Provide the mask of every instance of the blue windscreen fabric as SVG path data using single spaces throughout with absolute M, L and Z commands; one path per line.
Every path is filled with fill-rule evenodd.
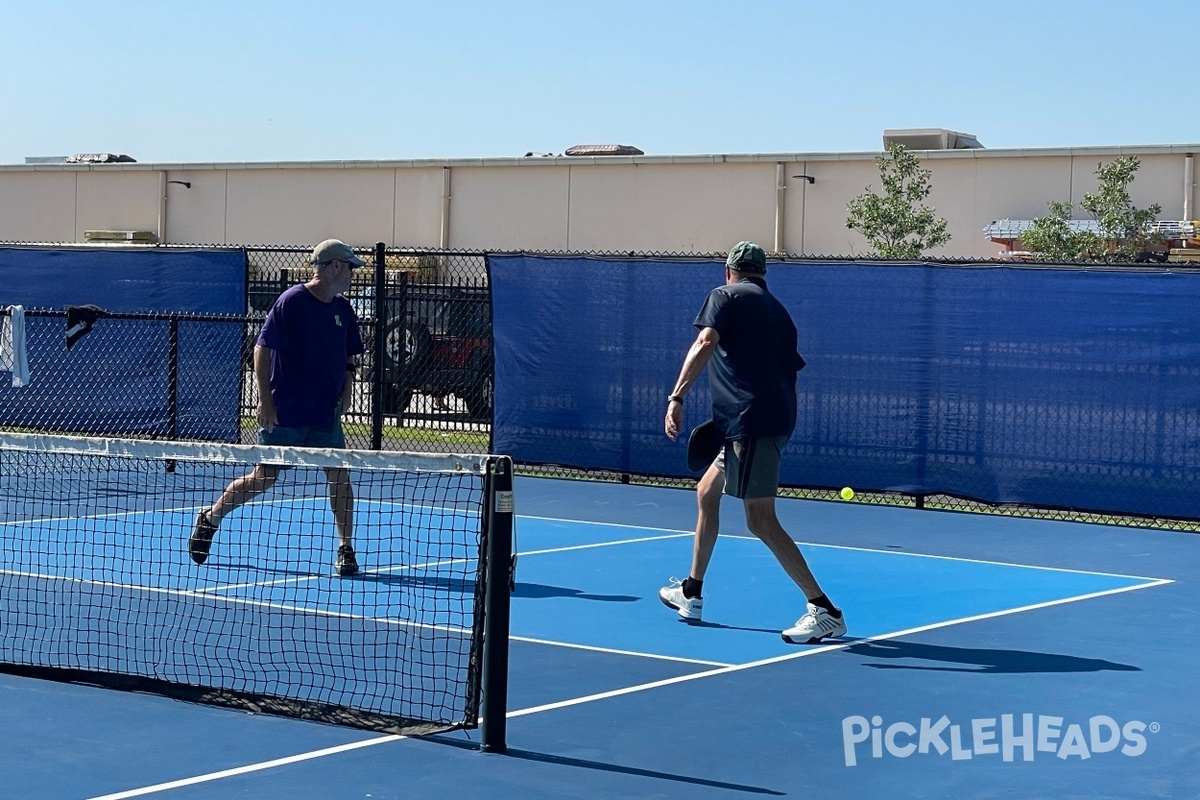
M 28 315 L 26 324 L 31 381 L 27 387 L 13 388 L 10 381 L 0 378 L 0 425 L 110 435 L 174 435 L 178 438 L 237 441 L 246 291 L 246 255 L 242 249 L 90 248 L 80 247 L 2 247 L 0 253 L 0 305 L 22 305 L 28 310 L 62 311 L 68 306 L 94 305 L 110 313 L 216 315 L 240 318 L 221 322 L 188 321 L 177 324 L 176 426 L 173 432 L 168 423 L 171 383 L 170 327 L 167 320 L 98 319 L 93 330 L 67 351 L 65 318 Z
M 1200 519 L 1200 273 L 1148 270 L 1006 265 L 943 265 L 820 261 L 771 263 L 767 286 L 793 313 L 807 367 L 798 377 L 798 423 L 781 468 L 784 485 L 953 495 L 985 501 Z M 521 461 L 660 476 L 686 476 L 684 441 L 670 442 L 662 433 L 666 401 L 696 330 L 690 326 L 708 290 L 724 281 L 723 264 L 712 261 L 491 255 L 496 357 L 494 448 Z M 702 379 L 685 401 L 686 429 L 710 417 L 707 383 Z
M 0 278 L 3 288 L 0 304 L 60 310 L 67 305 L 95 305 L 111 312 L 173 312 L 244 315 L 246 299 L 246 259 L 244 249 L 207 249 L 43 247 L 0 247 Z

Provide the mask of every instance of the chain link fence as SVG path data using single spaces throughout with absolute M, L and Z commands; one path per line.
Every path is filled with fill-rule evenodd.
M 26 324 L 31 350 L 60 351 L 59 360 L 37 359 L 34 382 L 20 389 L 0 381 L 0 429 L 150 438 L 255 441 L 257 392 L 251 367 L 254 344 L 263 320 L 281 291 L 312 276 L 308 247 L 246 246 L 248 265 L 247 309 L 244 318 L 178 314 L 113 314 L 68 355 L 62 343 L 67 318 L 64 311 L 34 310 L 27 313 Z M 347 295 L 357 313 L 366 351 L 360 361 L 354 400 L 344 419 L 348 447 L 421 452 L 488 452 L 491 444 L 493 370 L 491 308 L 485 253 L 375 247 L 356 250 L 365 260 Z M 1012 516 L 1195 531 L 1200 524 L 1192 520 L 1107 515 L 1072 509 L 996 506 L 953 496 L 858 492 L 853 503 L 1003 514 Z M 523 474 L 691 489 L 695 481 L 549 465 L 522 465 Z M 781 496 L 843 502 L 830 490 L 787 486 Z M 235 381 L 236 408 L 225 408 L 207 401 L 222 382 Z M 704 259 L 696 254 L 660 254 L 694 262 Z M 241 364 L 231 377 L 231 364 Z
M 355 250 L 368 264 L 357 271 L 347 298 L 355 309 L 366 351 L 360 360 L 353 402 L 342 418 L 348 447 L 429 452 L 486 452 L 490 446 L 493 388 L 491 306 L 484 253 L 377 248 Z M 255 411 L 258 399 L 251 358 L 260 327 L 276 298 L 287 288 L 310 279 L 309 247 L 248 247 L 248 306 L 242 365 L 242 441 L 256 440 Z
M 235 436 L 237 377 L 224 368 L 239 352 L 246 321 L 242 317 L 187 314 L 101 312 L 85 327 L 71 321 L 66 310 L 35 309 L 22 312 L 23 342 L 31 374 L 27 385 L 17 386 L 15 381 L 0 381 L 0 429 L 113 437 L 228 441 Z M 4 335 L 0 350 L 0 362 L 7 363 L 13 357 L 14 339 Z M 11 326 L 13 311 L 5 310 L 5 321 Z

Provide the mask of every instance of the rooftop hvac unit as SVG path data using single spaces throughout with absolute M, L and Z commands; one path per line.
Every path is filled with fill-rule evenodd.
M 568 156 L 602 156 L 625 155 L 644 155 L 643 151 L 634 146 L 609 144 L 611 145 L 576 145 L 565 150 L 564 154 Z
M 136 159 L 124 154 L 100 153 L 80 153 L 69 156 L 64 163 L 72 164 L 83 163 L 95 164 L 106 163 L 136 163 Z
M 885 150 L 892 142 L 900 144 L 911 150 L 937 150 L 982 149 L 983 145 L 976 139 L 974 135 L 940 128 L 906 129 L 884 130 L 883 141 Z

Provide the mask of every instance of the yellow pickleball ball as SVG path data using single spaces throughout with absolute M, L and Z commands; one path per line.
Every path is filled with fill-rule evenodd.
M 855 497 L 855 493 L 851 487 L 845 487 L 841 489 L 840 494 L 841 498 L 848 501 L 851 500 Z

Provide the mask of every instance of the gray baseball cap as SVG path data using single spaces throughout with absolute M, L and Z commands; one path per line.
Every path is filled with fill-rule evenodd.
M 744 273 L 766 274 L 766 258 L 763 249 L 755 243 L 747 241 L 740 241 L 730 251 L 727 258 L 726 265 L 732 270 Z
M 314 265 L 323 265 L 335 260 L 341 260 L 349 262 L 353 267 L 360 267 L 365 265 L 365 261 L 354 254 L 353 250 L 345 243 L 336 239 L 326 239 L 313 248 L 310 263 Z

